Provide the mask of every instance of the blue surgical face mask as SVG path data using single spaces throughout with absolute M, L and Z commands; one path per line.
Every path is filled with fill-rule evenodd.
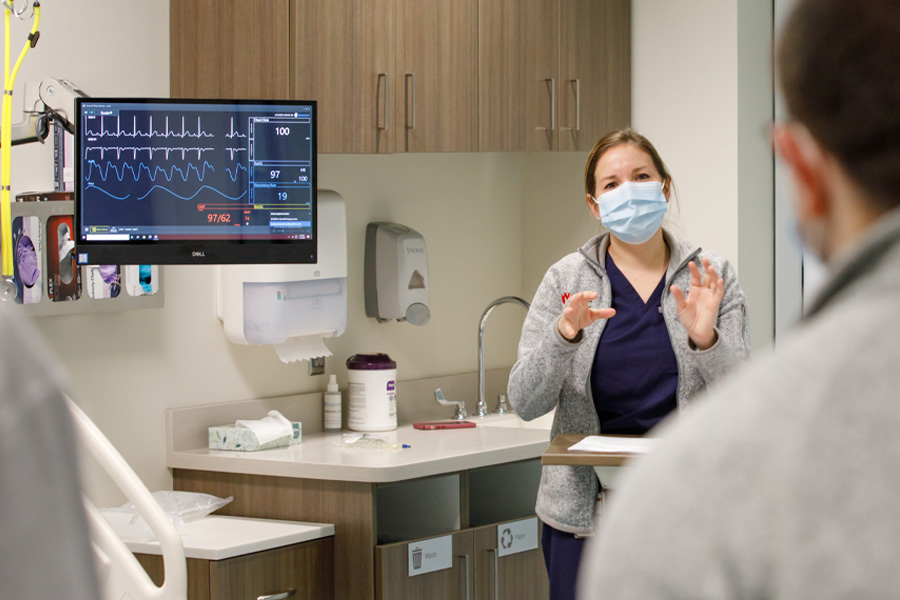
M 662 190 L 662 183 L 657 181 L 644 181 L 640 182 L 625 182 L 612 190 L 592 199 L 597 203 L 602 224 L 621 240 L 630 244 L 641 244 L 649 240 L 660 226 L 667 211 L 667 202 Z

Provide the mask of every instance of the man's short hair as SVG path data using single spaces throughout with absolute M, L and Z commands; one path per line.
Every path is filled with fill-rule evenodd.
M 868 194 L 876 209 L 887 210 L 900 205 L 900 2 L 896 0 L 799 0 L 781 33 L 777 53 L 779 80 L 791 118 L 803 124 L 824 149 L 838 159 L 848 174 Z

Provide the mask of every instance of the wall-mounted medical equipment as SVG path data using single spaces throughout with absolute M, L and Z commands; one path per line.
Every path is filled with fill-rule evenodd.
M 14 274 L 13 247 L 10 203 L 11 175 L 12 107 L 13 86 L 20 66 L 29 49 L 37 44 L 39 38 L 40 4 L 36 0 L 32 5 L 34 20 L 31 30 L 13 67 L 9 65 L 10 53 L 10 19 L 13 12 L 19 17 L 27 9 L 27 1 L 20 12 L 14 10 L 12 3 L 4 2 L 5 31 L 4 86 L 4 94 L 2 98 L 2 116 L 0 116 L 0 264 L 0 301 L 12 301 L 18 293 L 18 288 L 13 280 Z
M 413 229 L 397 223 L 377 222 L 368 224 L 366 233 L 364 275 L 365 279 L 365 303 L 366 315 L 384 323 L 391 320 L 407 321 L 414 325 L 424 325 L 431 319 L 428 299 L 429 279 L 426 245 L 423 237 Z
M 340 195 L 330 190 L 318 190 L 318 220 L 319 242 L 318 262 L 314 264 L 246 265 L 223 265 L 216 267 L 217 291 L 217 313 L 224 326 L 227 339 L 240 344 L 273 345 L 283 363 L 333 355 L 324 344 L 324 339 L 341 335 L 346 328 L 347 312 L 347 247 L 345 205 Z
M 75 132 L 75 245 L 78 264 L 276 264 L 317 263 L 317 187 L 316 102 L 311 100 L 217 100 L 78 97 L 74 100 L 78 127 Z

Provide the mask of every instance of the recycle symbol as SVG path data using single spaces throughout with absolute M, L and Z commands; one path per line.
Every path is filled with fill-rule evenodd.
M 513 537 L 510 529 L 506 527 L 501 534 L 500 543 L 503 549 L 510 549 L 512 545 L 513 541 Z

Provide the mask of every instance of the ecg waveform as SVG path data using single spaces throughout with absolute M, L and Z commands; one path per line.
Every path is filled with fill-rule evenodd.
M 148 131 L 144 132 L 138 128 L 136 115 L 133 119 L 131 132 L 121 127 L 120 116 L 115 117 L 115 129 L 107 129 L 105 123 L 113 119 L 100 116 L 92 118 L 99 119 L 99 130 L 86 129 L 86 135 L 90 137 L 128 137 L 137 138 L 141 137 L 152 138 L 167 138 L 171 137 L 182 138 L 214 138 L 214 134 L 204 131 L 201 124 L 201 117 L 197 116 L 197 126 L 196 131 L 186 129 L 186 118 L 182 116 L 180 120 L 181 124 L 181 132 L 176 131 L 169 126 L 169 116 L 164 117 L 164 127 L 161 132 L 154 129 L 153 116 L 149 117 Z
M 248 169 L 247 122 L 242 119 L 213 113 L 171 115 L 161 110 L 139 115 L 123 111 L 113 115 L 90 114 L 85 116 L 84 129 L 86 139 L 81 160 L 85 191 L 121 201 L 143 200 L 152 194 L 183 200 L 213 197 L 237 202 L 248 197 Z
M 152 161 L 155 152 L 164 152 L 166 161 L 170 159 L 169 153 L 180 153 L 181 160 L 185 160 L 185 154 L 190 153 L 196 153 L 199 161 L 202 157 L 202 153 L 207 152 L 213 152 L 217 148 L 207 147 L 140 147 L 118 146 L 93 146 L 85 149 L 85 158 L 88 158 L 88 152 L 99 152 L 101 160 L 105 158 L 106 153 L 115 153 L 117 160 L 121 159 L 122 153 L 131 154 L 133 160 L 137 160 L 137 154 L 146 152 Z M 245 150 L 247 149 L 225 149 L 231 153 L 233 161 L 233 151 Z
M 224 135 L 225 137 L 231 139 L 235 137 L 242 138 L 246 138 L 247 136 L 246 134 L 242 134 L 234 129 L 234 119 L 233 116 L 230 120 L 230 124 L 229 133 Z

